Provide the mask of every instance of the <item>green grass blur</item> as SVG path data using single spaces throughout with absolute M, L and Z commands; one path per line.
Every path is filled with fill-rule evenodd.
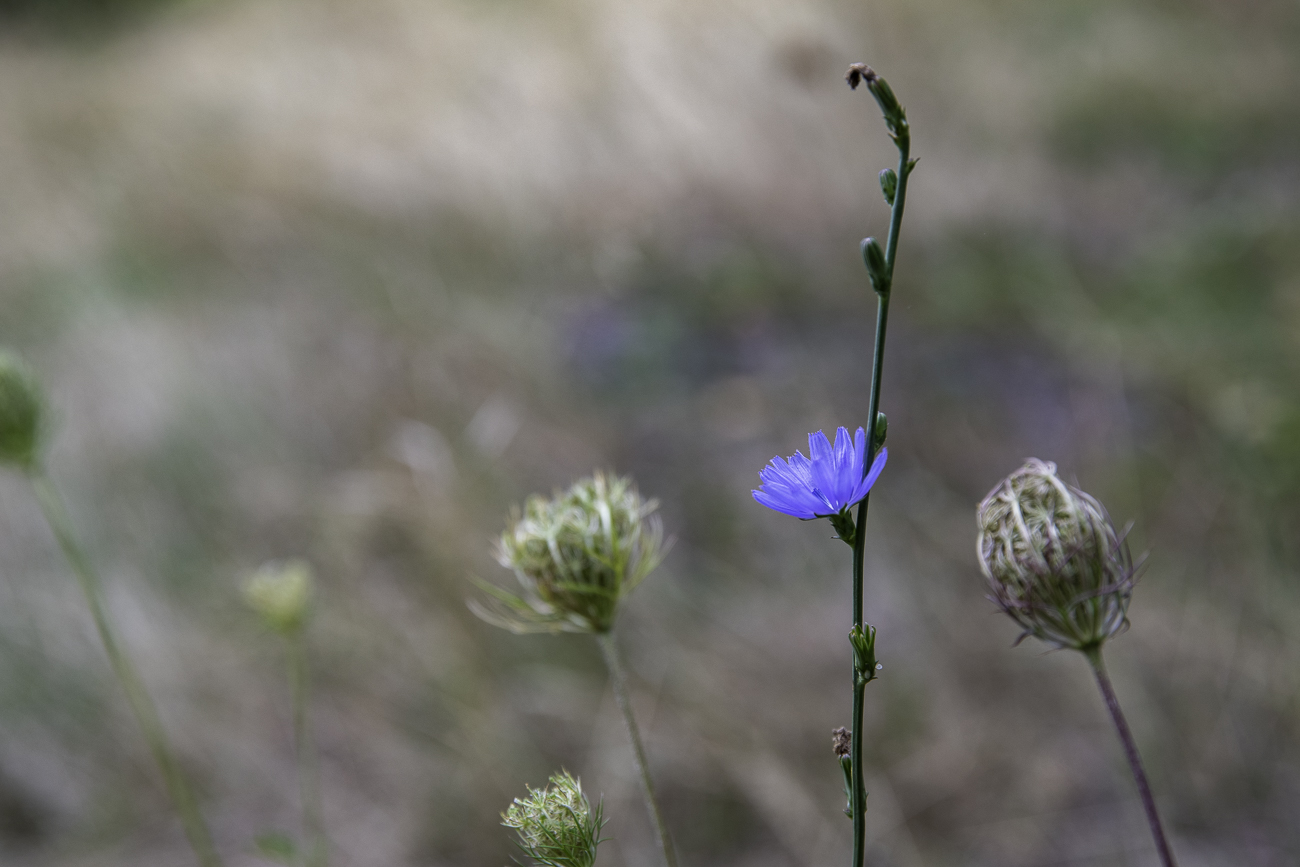
M 512 853 L 498 813 L 563 766 L 611 817 L 601 865 L 652 865 L 654 844 L 596 647 L 582 636 L 515 637 L 478 622 L 465 608 L 470 575 L 506 581 L 490 550 L 511 505 L 601 467 L 635 475 L 677 542 L 665 565 L 632 596 L 621 629 L 650 752 L 685 865 L 818 866 L 848 861 L 849 831 L 829 732 L 849 720 L 849 554 L 825 524 L 803 524 L 760 508 L 748 496 L 766 459 L 806 447 L 807 432 L 864 422 L 874 304 L 857 241 L 887 228 L 875 174 L 895 159 L 873 102 L 841 81 L 850 61 L 871 62 L 908 106 L 917 166 L 898 260 L 883 392 L 892 455 L 871 507 L 866 600 L 884 670 L 868 690 L 870 864 L 886 867 L 1155 864 L 1131 779 L 1082 659 L 1025 645 L 986 599 L 974 557 L 974 503 L 1028 455 L 1047 459 L 1104 502 L 1150 563 L 1108 658 L 1183 867 L 1285 867 L 1300 857 L 1300 170 L 1300 7 L 1287 1 L 723 0 L 230 0 L 110 4 L 0 2 L 0 339 L 41 371 L 56 414 L 51 467 L 107 580 L 109 603 L 198 785 L 218 843 L 233 865 L 258 864 L 253 838 L 298 826 L 282 649 L 239 601 L 239 579 L 267 558 L 307 557 L 322 583 L 311 640 L 327 822 L 337 865 L 502 865 Z M 191 862 L 155 769 L 114 684 L 69 575 L 21 478 L 0 477 L 0 861 L 16 865 L 183 865 Z

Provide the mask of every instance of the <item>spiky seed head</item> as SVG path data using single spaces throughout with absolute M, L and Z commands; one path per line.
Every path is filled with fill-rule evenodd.
M 268 628 L 285 635 L 299 631 L 305 623 L 310 610 L 314 581 L 310 565 L 306 561 L 294 559 L 267 563 L 248 576 L 242 587 L 243 596 L 247 604 L 261 617 Z
M 517 831 L 518 844 L 527 856 L 543 867 L 591 867 L 594 863 L 604 821 L 600 803 L 593 809 L 582 791 L 580 782 L 565 770 L 550 777 L 546 789 L 529 789 L 527 797 L 514 800 L 502 817 L 502 824 Z
M 527 500 L 522 512 L 513 513 L 497 547 L 498 562 L 513 570 L 523 589 L 523 595 L 511 594 L 485 582 L 476 582 L 489 596 L 487 603 L 471 602 L 471 608 L 483 619 L 516 632 L 557 631 L 604 633 L 612 628 L 621 602 L 661 561 L 665 550 L 661 525 L 656 515 L 657 502 L 642 499 L 631 479 L 598 472 L 550 498 L 535 495 Z
M 43 418 L 43 403 L 40 387 L 31 368 L 20 357 L 0 349 L 0 463 L 9 464 L 22 469 L 32 469 L 39 457 Z
M 1091 651 L 1128 626 L 1127 610 L 1137 574 L 1124 539 L 1115 529 L 1102 505 L 1092 496 L 1059 480 L 1054 463 L 1032 459 L 997 485 L 978 506 L 978 555 L 995 603 L 1025 630 L 1020 639 L 1032 635 L 1055 647 Z

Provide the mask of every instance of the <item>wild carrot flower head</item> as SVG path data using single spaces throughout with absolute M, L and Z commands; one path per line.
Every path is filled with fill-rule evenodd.
M 39 386 L 33 373 L 27 364 L 11 353 L 0 349 L 0 463 L 11 464 L 23 469 L 30 469 L 37 461 L 41 437 L 42 417 L 42 400 Z
M 1025 465 L 998 484 L 978 506 L 980 563 L 992 591 L 991 599 L 1024 629 L 1023 638 L 1032 635 L 1055 647 L 1089 651 L 1128 626 L 1126 614 L 1137 572 L 1123 538 L 1116 532 L 1103 506 L 1088 494 L 1059 480 L 1054 464 L 1031 458 Z
M 833 447 L 822 430 L 809 435 L 809 458 L 798 452 L 786 459 L 775 457 L 760 471 L 761 487 L 751 492 L 754 499 L 761 504 L 780 512 L 805 520 L 829 516 L 843 539 L 852 524 L 848 516 L 849 509 L 865 498 L 884 468 L 888 454 L 883 447 L 864 476 L 866 437 L 860 426 L 851 441 L 847 428 L 839 427 Z
M 311 567 L 306 561 L 296 560 L 268 562 L 246 578 L 242 587 L 244 599 L 251 609 L 261 617 L 267 627 L 278 633 L 289 635 L 297 632 L 304 626 L 310 611 L 314 583 Z
M 630 478 L 597 473 L 548 498 L 537 495 L 527 499 L 522 513 L 514 512 L 498 543 L 498 562 L 514 571 L 524 591 L 518 596 L 484 582 L 475 582 L 489 597 L 487 603 L 471 602 L 471 608 L 484 620 L 516 632 L 562 631 L 604 633 L 612 628 L 620 602 L 661 562 L 664 552 L 662 528 L 654 512 L 658 503 L 642 499 Z
M 545 789 L 530 789 L 527 798 L 514 800 L 502 817 L 502 824 L 517 831 L 519 838 L 518 844 L 525 854 L 535 862 L 546 867 L 591 867 L 594 863 L 604 821 L 600 804 L 593 810 L 578 781 L 565 771 L 550 777 Z

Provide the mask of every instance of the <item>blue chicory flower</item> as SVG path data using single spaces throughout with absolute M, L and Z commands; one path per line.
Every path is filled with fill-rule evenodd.
M 863 474 L 866 441 L 864 429 L 859 426 L 851 444 L 847 429 L 839 426 L 833 447 L 824 433 L 820 431 L 809 435 L 810 458 L 797 452 L 786 460 L 776 456 L 760 471 L 761 487 L 751 492 L 756 501 L 772 509 L 804 520 L 837 516 L 866 497 L 887 462 L 887 449 L 882 448 L 867 473 Z

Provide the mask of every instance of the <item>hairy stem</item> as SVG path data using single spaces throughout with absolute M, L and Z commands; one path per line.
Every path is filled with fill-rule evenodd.
M 107 656 L 152 754 L 162 773 L 169 793 L 180 816 L 186 836 L 201 867 L 221 867 L 222 862 L 215 848 L 208 828 L 201 815 L 192 790 L 176 759 L 156 708 L 137 672 L 119 643 L 103 604 L 98 577 L 76 538 L 71 521 L 62 500 L 43 467 L 38 466 L 29 471 L 29 478 L 43 513 L 80 585 Z
M 288 663 L 292 705 L 294 738 L 305 842 L 308 848 L 305 858 L 305 867 L 326 867 L 328 860 L 328 844 L 324 828 L 318 765 L 308 719 L 310 689 L 309 670 L 303 631 L 300 629 L 288 637 Z
M 595 634 L 609 672 L 615 699 L 624 721 L 633 749 L 635 762 L 648 812 L 659 836 L 666 867 L 677 867 L 677 861 L 671 838 L 661 812 L 654 790 L 653 782 L 649 772 L 645 752 L 630 702 L 620 656 L 612 631 Z
M 878 301 L 868 413 L 868 445 L 863 466 L 864 474 L 868 471 L 881 444 L 877 440 L 877 425 L 889 305 L 894 267 L 905 203 L 909 170 L 908 164 L 910 141 L 905 138 L 897 141 L 899 153 L 898 177 L 885 253 L 888 291 L 878 294 Z M 853 834 L 853 867 L 862 867 L 865 859 L 865 798 L 863 750 L 862 738 L 865 682 L 855 666 L 853 676 L 853 705 L 851 755 L 853 786 L 852 804 Z M 857 514 L 853 554 L 853 626 L 860 630 L 863 625 L 863 583 L 866 522 L 870 495 L 860 503 Z
M 1150 787 L 1134 739 L 1125 719 L 1105 668 L 1099 647 L 1084 652 L 1091 666 L 1131 768 L 1155 843 L 1163 867 L 1176 867 L 1176 863 L 1166 838 Z

